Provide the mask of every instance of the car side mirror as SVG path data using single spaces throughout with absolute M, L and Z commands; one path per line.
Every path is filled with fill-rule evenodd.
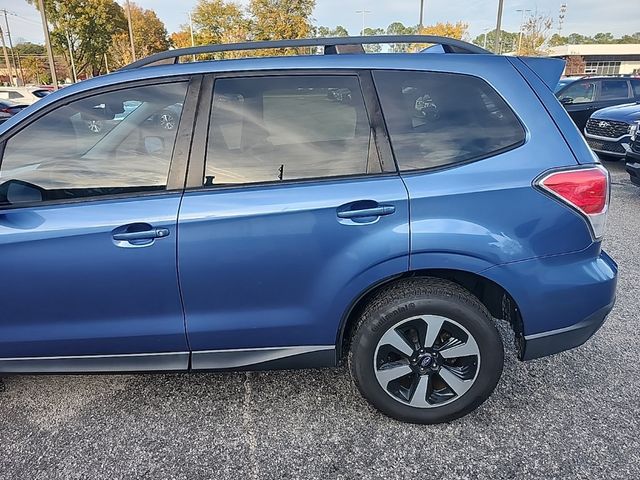
M 154 136 L 149 136 L 144 138 L 144 142 L 145 152 L 151 155 L 155 155 L 163 153 L 165 148 L 164 144 L 164 140 L 162 137 Z
M 562 97 L 560 100 L 560 102 L 564 105 L 568 104 L 572 104 L 573 102 L 573 98 L 569 97 Z
M 14 205 L 26 203 L 28 204 L 42 202 L 45 198 L 45 190 L 38 186 L 21 180 L 12 179 L 0 185 L 0 204 L 5 204 Z

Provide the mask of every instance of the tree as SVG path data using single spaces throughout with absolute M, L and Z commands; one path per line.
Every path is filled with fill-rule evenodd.
M 549 45 L 550 47 L 554 47 L 568 44 L 568 37 L 564 36 L 562 36 L 556 33 L 552 35 L 549 41 Z
M 510 32 L 502 30 L 501 29 L 500 34 L 501 52 L 512 50 L 513 46 L 517 45 L 519 34 L 518 32 Z M 472 42 L 477 45 L 491 51 L 494 50 L 495 45 L 496 29 L 490 31 L 485 34 L 478 35 Z M 486 36 L 486 42 L 484 41 Z
M 244 16 L 242 7 L 236 3 L 223 0 L 199 0 L 192 15 L 193 22 L 197 44 L 215 44 L 236 42 L 245 40 L 248 34 L 248 21 Z M 190 33 L 187 27 L 183 27 L 183 31 L 186 31 L 189 36 L 189 46 L 190 44 Z
M 154 11 L 142 8 L 130 2 L 132 27 L 135 50 L 137 58 L 142 58 L 168 49 L 170 45 L 165 26 L 163 22 L 159 19 Z M 129 33 L 127 30 L 114 33 L 112 40 L 112 47 L 109 53 L 110 61 L 111 66 L 118 67 L 123 66 L 133 61 L 131 53 Z
M 185 48 L 191 46 L 191 37 L 189 29 L 189 26 L 181 25 L 181 30 L 177 32 L 172 33 L 169 37 L 169 41 L 172 47 L 177 48 Z
M 422 35 L 426 35 L 441 36 L 458 39 L 462 39 L 466 36 L 468 29 L 468 24 L 464 22 L 460 21 L 455 23 L 446 22 L 439 22 L 433 25 L 425 26 L 418 29 L 418 33 Z M 428 46 L 425 44 L 411 44 L 409 47 L 409 51 L 418 51 Z
M 44 55 L 46 54 L 44 45 L 35 44 L 30 42 L 22 42 L 14 46 L 14 52 L 21 56 L 34 55 Z
M 52 27 L 51 32 L 51 42 L 55 51 L 63 55 L 68 65 L 72 64 L 68 51 L 71 50 L 78 75 L 97 75 L 105 71 L 104 56 L 111 48 L 113 35 L 126 29 L 126 21 L 123 9 L 113 0 L 48 0 L 45 4 L 49 21 Z M 37 5 L 36 0 L 27 0 L 28 3 Z
M 381 28 L 365 28 L 361 34 L 365 36 L 373 36 L 380 35 L 384 34 L 384 30 Z M 377 53 L 381 52 L 382 48 L 381 44 L 369 44 L 363 46 L 365 52 L 370 53 Z
M 582 56 L 570 56 L 566 58 L 565 75 L 569 76 L 574 75 L 584 75 L 586 66 L 586 62 Z
M 340 25 L 339 25 L 332 29 L 328 27 L 322 26 L 317 27 L 315 32 L 317 37 L 343 37 L 350 36 L 346 28 Z
M 417 33 L 418 27 L 416 26 L 406 26 L 400 22 L 393 22 L 387 27 L 386 32 L 387 35 L 412 35 Z M 396 53 L 407 52 L 409 49 L 409 44 L 403 43 L 395 43 L 390 45 L 390 51 Z
M 24 79 L 25 83 L 31 83 L 40 84 L 47 83 L 50 77 L 47 64 L 43 58 L 39 56 L 32 56 L 26 56 L 22 58 L 21 63 L 25 78 Z
M 430 35 L 441 36 L 458 39 L 463 39 L 467 33 L 469 24 L 458 20 L 456 23 L 444 22 L 439 22 L 433 25 L 423 27 L 419 31 L 420 34 L 425 35 Z
M 553 20 L 548 16 L 535 14 L 529 17 L 522 28 L 522 35 L 517 48 L 518 55 L 524 55 L 533 56 L 543 54 L 543 48 L 549 38 L 549 34 L 553 24 Z
M 311 15 L 315 6 L 315 0 L 251 0 L 249 5 L 250 21 L 250 30 L 255 40 L 268 40 L 291 39 L 310 37 L 313 31 L 313 27 L 311 23 Z M 256 52 L 257 55 L 265 55 L 298 53 L 298 49 L 279 49 L 279 51 L 269 50 Z

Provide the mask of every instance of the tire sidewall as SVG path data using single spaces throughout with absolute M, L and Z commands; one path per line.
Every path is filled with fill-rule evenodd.
M 434 423 L 453 420 L 475 409 L 491 394 L 499 379 L 502 371 L 504 358 L 502 341 L 494 325 L 480 311 L 465 303 L 451 298 L 437 297 L 408 299 L 390 303 L 373 314 L 361 327 L 356 334 L 352 348 L 352 372 L 357 378 L 357 383 L 365 397 L 384 413 L 400 420 L 415 423 Z M 379 340 L 386 331 L 402 321 L 420 315 L 439 315 L 454 320 L 465 328 L 474 338 L 480 351 L 480 368 L 473 386 L 459 399 L 440 407 L 428 408 L 415 408 L 393 399 L 380 385 L 374 371 L 374 356 Z

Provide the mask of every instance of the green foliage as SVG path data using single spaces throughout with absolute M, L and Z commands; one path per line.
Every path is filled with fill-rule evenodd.
M 416 34 L 418 30 L 418 26 L 406 26 L 400 22 L 393 22 L 387 27 L 386 32 L 387 35 L 411 35 Z M 390 44 L 390 51 L 397 53 L 408 52 L 410 45 L 405 43 L 399 43 L 397 44 Z
M 96 75 L 104 72 L 104 54 L 108 52 L 111 46 L 113 34 L 126 29 L 126 21 L 123 10 L 118 3 L 113 0 L 48 0 L 45 4 L 49 21 L 52 27 L 51 32 L 51 42 L 55 51 L 63 55 L 69 64 L 69 42 L 76 64 L 76 68 L 79 75 Z M 38 5 L 34 0 L 26 0 L 31 4 Z
M 14 46 L 14 52 L 21 56 L 34 55 L 46 55 L 45 48 L 43 45 L 36 44 L 29 42 L 23 42 L 25 43 L 20 43 Z
M 501 51 L 504 52 L 513 51 L 517 48 L 519 33 L 517 32 L 509 32 L 501 29 L 500 34 Z M 483 34 L 479 35 L 472 40 L 473 43 L 484 48 L 485 46 L 485 35 L 486 37 L 486 50 L 494 51 L 496 33 L 495 29 Z
M 317 27 L 315 31 L 317 37 L 344 37 L 349 36 L 349 33 L 345 27 L 339 25 L 332 29 L 328 27 L 322 26 Z
M 137 58 L 142 58 L 158 52 L 167 50 L 170 46 L 170 44 L 164 23 L 159 19 L 153 10 L 144 9 L 135 4 L 130 1 L 131 15 L 131 19 L 135 50 Z M 128 30 L 116 32 L 112 38 L 112 46 L 109 53 L 109 60 L 111 68 L 123 66 L 133 61 L 130 46 L 130 40 Z
M 371 36 L 382 35 L 386 32 L 381 28 L 372 28 L 366 27 L 361 34 L 365 36 Z M 363 45 L 364 50 L 369 53 L 378 53 L 382 51 L 382 45 L 378 44 Z
M 132 59 L 126 14 L 122 6 L 116 0 L 46 0 L 45 5 L 51 29 L 51 41 L 54 51 L 65 58 L 68 68 L 71 64 L 70 51 L 71 50 L 79 77 L 97 75 L 106 72 L 105 53 L 109 58 L 110 67 L 118 67 L 129 63 Z M 139 58 L 168 49 L 170 45 L 165 26 L 153 10 L 144 9 L 130 1 L 133 36 L 136 55 Z M 25 0 L 38 8 L 36 0 Z M 32 51 L 37 46 L 29 46 Z M 44 53 L 44 49 L 43 48 L 38 54 Z
M 551 47 L 570 44 L 635 44 L 640 43 L 640 31 L 629 35 L 628 34 L 618 38 L 614 37 L 610 32 L 604 33 L 600 32 L 591 37 L 572 32 L 569 36 L 561 36 L 555 33 L 550 39 L 549 44 Z

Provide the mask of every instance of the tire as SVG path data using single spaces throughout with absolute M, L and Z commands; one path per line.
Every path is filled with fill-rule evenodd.
M 421 424 L 433 424 L 451 421 L 465 415 L 480 406 L 492 393 L 501 376 L 504 360 L 504 351 L 501 338 L 486 307 L 471 293 L 453 282 L 435 278 L 414 278 L 399 281 L 377 292 L 364 309 L 355 327 L 349 353 L 349 369 L 356 385 L 364 397 L 378 410 L 400 421 Z M 407 373 L 395 378 L 399 371 Z

